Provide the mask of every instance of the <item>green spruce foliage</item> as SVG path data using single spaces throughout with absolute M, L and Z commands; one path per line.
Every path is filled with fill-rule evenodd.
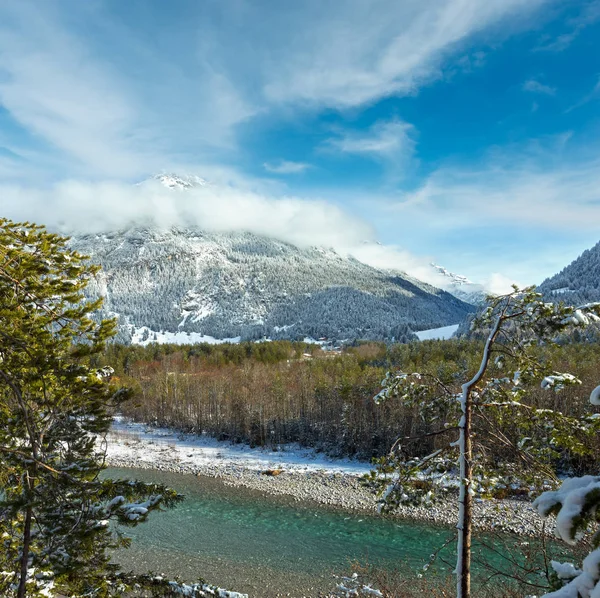
M 111 368 L 93 368 L 91 362 L 114 332 L 114 321 L 94 322 L 91 316 L 101 303 L 84 301 L 84 288 L 98 269 L 66 246 L 67 239 L 46 231 L 43 227 L 0 219 L 0 596 L 121 596 L 134 584 L 151 585 L 154 595 L 173 593 L 175 586 L 161 579 L 123 575 L 110 559 L 112 549 L 128 545 L 129 540 L 122 532 L 123 526 L 134 526 L 146 520 L 151 511 L 175 505 L 183 497 L 161 485 L 101 478 L 105 455 L 102 440 L 108 430 L 114 409 L 128 398 L 128 392 L 111 384 Z M 207 586 L 195 586 L 191 595 L 213 595 Z

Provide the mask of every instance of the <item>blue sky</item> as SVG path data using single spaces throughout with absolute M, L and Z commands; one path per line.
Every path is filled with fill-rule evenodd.
M 0 5 L 0 199 L 3 215 L 78 228 L 121 224 L 141 215 L 222 229 L 246 227 L 297 242 L 329 244 L 376 265 L 398 267 L 425 278 L 429 260 L 498 288 L 509 279 L 532 284 L 559 270 L 600 239 L 600 0 L 369 0 L 303 1 L 185 0 L 62 0 L 38 2 L 7 0 Z M 199 174 L 214 185 L 185 202 L 166 191 L 142 192 L 131 184 L 163 171 Z

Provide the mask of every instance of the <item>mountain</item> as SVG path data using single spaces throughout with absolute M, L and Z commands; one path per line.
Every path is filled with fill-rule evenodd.
M 585 251 L 575 260 L 556 275 L 547 279 L 539 286 L 539 290 L 547 298 L 554 301 L 561 300 L 574 305 L 600 301 L 600 242 L 590 249 Z
M 483 304 L 488 293 L 483 285 L 470 281 L 467 277 L 453 273 L 441 266 L 432 263 L 431 266 L 439 277 L 439 282 L 435 285 L 444 289 L 456 297 L 467 303 L 474 305 L 479 305 Z
M 198 187 L 203 187 L 208 185 L 208 182 L 203 178 L 193 175 L 188 175 L 184 176 L 173 174 L 161 174 L 153 176 L 151 180 L 157 181 L 167 188 L 181 191 Z M 145 184 L 149 181 L 142 181 L 141 185 Z
M 104 269 L 89 287 L 91 296 L 103 295 L 105 315 L 115 315 L 119 318 L 120 340 L 133 342 L 170 341 L 178 342 L 234 338 L 248 339 L 275 338 L 385 339 L 406 340 L 416 338 L 412 332 L 459 323 L 474 308 L 450 294 L 402 274 L 379 270 L 329 249 L 316 247 L 304 249 L 270 238 L 242 232 L 217 233 L 191 228 L 137 228 L 118 231 L 76 236 L 69 241 L 72 248 L 90 257 Z

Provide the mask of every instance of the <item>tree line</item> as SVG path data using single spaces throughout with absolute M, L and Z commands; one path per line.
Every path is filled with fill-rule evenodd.
M 416 437 L 415 449 L 420 455 L 435 449 L 438 441 L 428 436 L 432 429 L 421 408 L 391 401 L 377 407 L 373 400 L 387 371 L 398 369 L 432 375 L 451 388 L 476 368 L 484 342 L 476 339 L 452 339 L 407 344 L 359 343 L 340 351 L 324 351 L 318 346 L 286 341 L 232 345 L 151 345 L 144 347 L 111 345 L 97 365 L 112 364 L 121 384 L 133 388 L 134 398 L 122 407 L 123 414 L 141 422 L 171 427 L 187 432 L 208 434 L 217 438 L 259 446 L 274 446 L 291 442 L 324 450 L 335 456 L 382 457 L 399 436 Z M 558 410 L 568 416 L 577 417 L 587 410 L 588 380 L 595 379 L 600 348 L 596 343 L 566 342 L 560 345 L 537 348 L 541 360 L 557 371 L 577 371 L 584 382 L 582 386 L 565 388 L 561 393 L 549 393 L 538 387 L 529 389 L 526 400 L 531 407 Z M 584 458 L 565 453 L 558 456 L 562 468 L 585 468 L 591 466 Z M 519 430 L 509 430 L 511 437 Z

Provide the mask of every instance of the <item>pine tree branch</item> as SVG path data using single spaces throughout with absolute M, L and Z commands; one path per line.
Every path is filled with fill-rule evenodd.
M 413 436 L 402 437 L 397 439 L 392 446 L 389 452 L 393 453 L 398 446 L 405 442 L 409 442 L 422 439 L 428 437 L 438 436 L 447 432 L 459 430 L 459 426 L 452 426 L 436 431 L 419 435 Z
M 55 469 L 41 461 L 22 451 L 16 449 L 12 449 L 8 447 L 0 446 L 0 452 L 3 452 L 17 455 L 53 473 L 58 475 L 62 475 L 70 477 L 67 472 L 58 470 Z

